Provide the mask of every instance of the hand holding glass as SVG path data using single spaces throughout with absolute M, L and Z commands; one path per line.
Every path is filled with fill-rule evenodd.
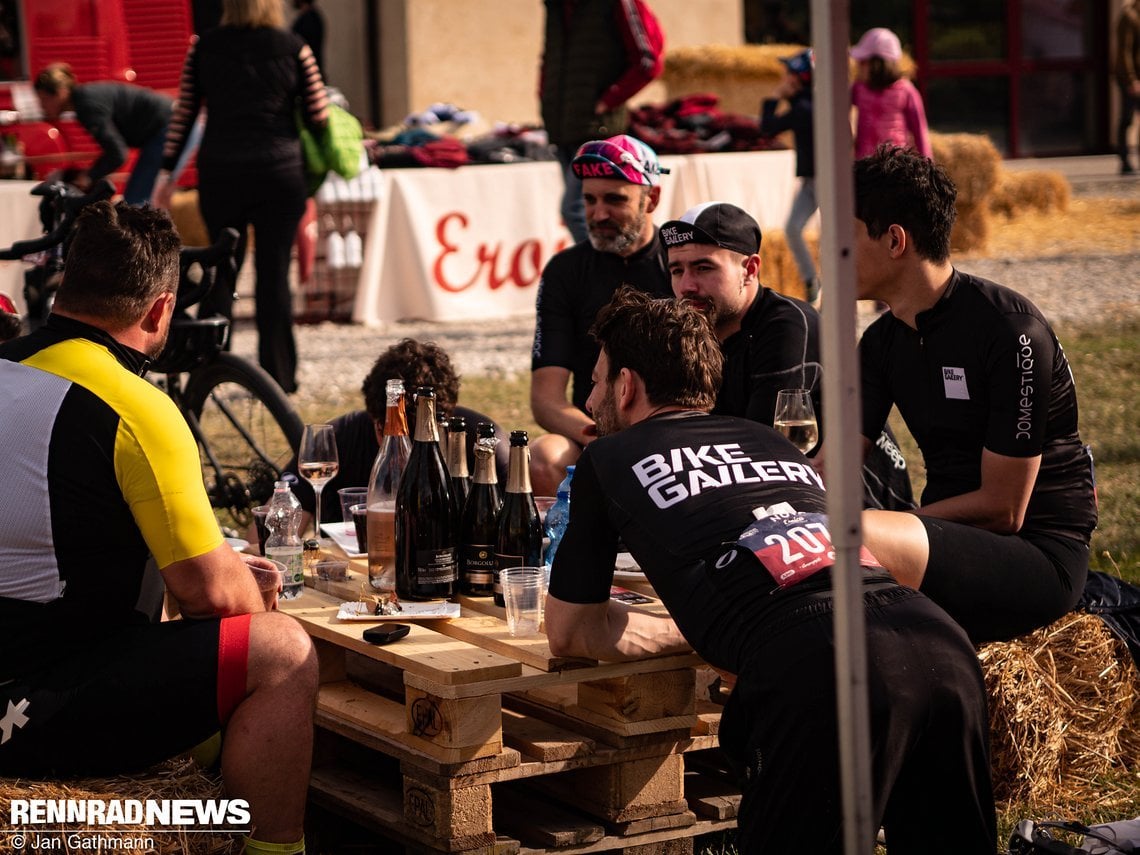
M 339 467 L 337 448 L 332 424 L 311 424 L 305 426 L 298 455 L 298 466 L 300 474 L 312 485 L 315 495 L 315 538 L 320 539 L 321 492 L 325 484 L 337 474 Z
M 778 392 L 776 403 L 773 426 L 803 453 L 807 453 L 815 447 L 818 441 L 818 426 L 810 394 L 807 389 L 786 389 Z

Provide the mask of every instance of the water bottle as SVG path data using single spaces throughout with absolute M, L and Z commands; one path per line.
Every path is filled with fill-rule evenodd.
M 354 223 L 351 217 L 346 217 L 344 221 L 343 242 L 345 267 L 352 269 L 360 268 L 363 264 L 363 248 L 362 239 L 355 229 Z
M 547 513 L 544 525 L 544 532 L 549 541 L 544 560 L 548 576 L 553 563 L 555 553 L 565 532 L 569 520 L 570 504 L 570 490 L 575 466 L 571 465 L 567 467 L 567 474 L 557 488 L 555 503 L 551 506 Z
M 299 533 L 301 514 L 299 508 L 294 506 L 294 499 L 286 481 L 276 481 L 274 489 L 274 494 L 270 502 L 266 522 L 269 533 L 265 546 L 265 556 L 284 564 L 282 599 L 293 599 L 302 595 L 304 587 L 303 558 L 303 544 Z

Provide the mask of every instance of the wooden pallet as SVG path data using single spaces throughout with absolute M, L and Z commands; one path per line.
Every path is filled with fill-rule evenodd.
M 716 749 L 719 706 L 694 700 L 699 661 L 693 654 L 608 664 L 552 656 L 543 636 L 513 639 L 500 612 L 488 601 L 464 601 L 459 619 L 414 622 L 407 638 L 388 646 L 372 646 L 360 638 L 367 623 L 337 621 L 336 608 L 351 585 L 329 596 L 312 590 L 282 607 L 304 624 L 316 643 L 322 672 L 317 721 L 321 733 L 311 788 L 314 803 L 414 849 L 441 852 L 593 852 L 619 850 L 690 851 L 692 837 L 735 825 L 732 787 L 706 774 L 686 773 L 684 754 Z

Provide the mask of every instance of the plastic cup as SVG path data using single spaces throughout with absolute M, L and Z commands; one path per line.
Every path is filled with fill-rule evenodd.
M 350 510 L 350 514 L 351 520 L 354 525 L 357 540 L 358 552 L 364 555 L 368 550 L 367 520 L 368 512 L 367 505 L 362 503 L 353 505 Z
M 254 520 L 258 541 L 259 554 L 264 556 L 265 552 L 265 543 L 269 534 L 267 526 L 267 517 L 269 509 L 269 505 L 260 505 L 252 508 L 252 513 Z
M 545 519 L 548 511 L 556 503 L 556 497 L 550 496 L 535 496 L 534 499 L 540 518 L 540 523 L 545 524 Z
M 512 567 L 502 569 L 500 576 L 504 597 L 508 627 L 511 637 L 534 636 L 539 633 L 543 618 L 545 591 L 545 570 L 540 567 Z
M 353 505 L 362 504 L 367 504 L 367 499 L 368 489 L 360 487 L 348 487 L 337 490 L 342 512 L 342 518 L 344 523 L 353 523 L 353 518 L 351 510 Z
M 283 575 L 285 567 L 282 563 L 271 559 L 263 559 L 271 566 L 264 566 L 259 563 L 248 563 L 247 565 L 253 575 L 267 610 L 275 610 L 279 592 L 282 590 Z

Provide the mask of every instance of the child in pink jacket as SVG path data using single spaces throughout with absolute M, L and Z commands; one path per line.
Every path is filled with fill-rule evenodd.
M 914 85 L 901 75 L 898 62 L 902 55 L 901 44 L 896 34 L 885 28 L 875 28 L 866 32 L 849 54 L 859 63 L 859 75 L 851 90 L 851 101 L 857 112 L 854 155 L 856 159 L 872 154 L 879 144 L 886 143 L 912 148 L 931 159 L 932 153 L 922 99 Z

